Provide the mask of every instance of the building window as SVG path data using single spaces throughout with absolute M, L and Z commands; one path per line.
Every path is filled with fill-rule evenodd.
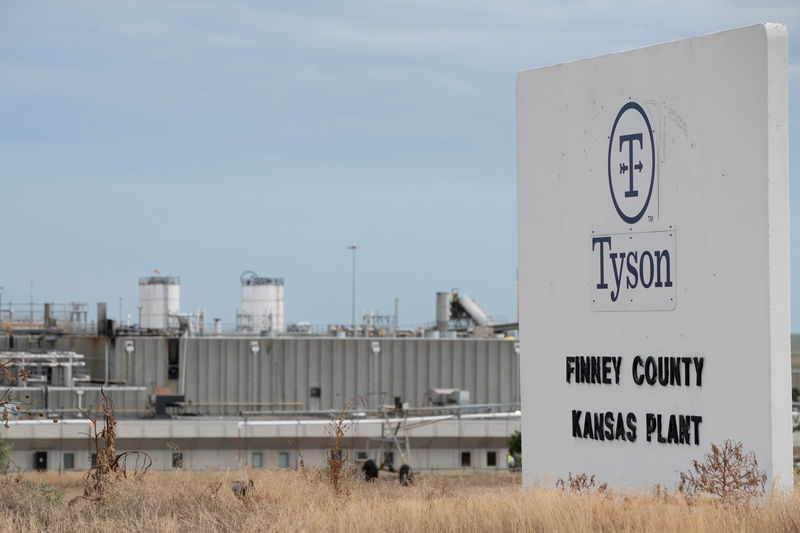
M 262 452 L 253 452 L 252 455 L 252 460 L 251 467 L 254 468 L 263 468 L 263 456 Z
M 47 471 L 47 451 L 38 451 L 34 453 L 34 466 L 35 470 L 40 471 Z
M 471 452 L 461 452 L 461 466 L 463 467 L 467 467 L 471 466 Z
M 280 452 L 279 455 L 279 467 L 282 468 L 289 468 L 289 453 L 287 452 Z
M 496 466 L 496 452 L 494 451 L 488 451 L 487 454 L 487 466 L 492 467 Z
M 368 458 L 368 453 L 365 451 L 358 451 L 357 454 L 357 461 L 366 461 Z
M 183 465 L 183 456 L 182 452 L 173 452 L 172 455 L 172 467 L 175 469 L 182 469 Z
M 90 460 L 91 464 L 91 467 L 96 467 L 97 465 L 97 453 L 92 453 L 91 456 Z
M 75 468 L 74 461 L 74 454 L 72 453 L 65 453 L 64 456 L 64 462 L 63 460 L 65 470 L 71 470 Z

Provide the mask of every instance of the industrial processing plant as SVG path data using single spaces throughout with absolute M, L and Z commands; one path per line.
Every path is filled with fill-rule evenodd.
M 86 470 L 97 458 L 86 442 L 90 418 L 95 416 L 104 392 L 114 402 L 119 450 L 142 450 L 151 455 L 155 469 L 298 468 L 301 452 L 306 464 L 322 464 L 332 448 L 326 425 L 349 402 L 347 417 L 355 422 L 343 441 L 343 451 L 358 464 L 370 459 L 390 471 L 408 463 L 416 469 L 506 469 L 507 438 L 520 427 L 519 347 L 515 323 L 499 324 L 471 298 L 456 291 L 441 292 L 431 296 L 431 309 L 436 321 L 412 327 L 399 328 L 396 303 L 394 316 L 362 311 L 359 324 L 313 326 L 307 322 L 285 323 L 284 280 L 246 271 L 240 277 L 240 306 L 233 323 L 206 319 L 205 310 L 180 311 L 180 278 L 160 275 L 139 278 L 138 318 L 123 322 L 108 320 L 106 303 L 97 303 L 96 320 L 89 322 L 89 303 L 46 304 L 2 302 L 0 309 L 0 362 L 29 371 L 27 383 L 4 382 L 18 399 L 27 396 L 49 422 L 11 417 L 3 438 L 13 444 L 11 459 L 23 469 L 59 471 Z

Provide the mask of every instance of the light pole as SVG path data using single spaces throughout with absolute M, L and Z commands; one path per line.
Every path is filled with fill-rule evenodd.
M 347 245 L 347 249 L 352 250 L 352 296 L 351 319 L 351 325 L 355 330 L 355 293 L 356 271 L 356 250 L 360 248 L 357 244 L 352 244 L 348 246 Z

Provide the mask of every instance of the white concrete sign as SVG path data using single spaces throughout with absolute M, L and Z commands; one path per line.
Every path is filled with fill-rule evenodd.
M 526 484 L 584 473 L 597 475 L 597 479 L 632 486 L 660 483 L 675 487 L 680 473 L 725 439 L 743 442 L 772 480 L 792 484 L 789 299 L 789 221 L 787 151 L 787 32 L 781 24 L 764 24 L 521 73 L 517 81 L 519 281 L 524 478 Z

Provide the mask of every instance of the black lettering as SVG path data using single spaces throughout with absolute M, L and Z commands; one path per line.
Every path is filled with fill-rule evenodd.
M 681 385 L 680 368 L 680 359 L 676 357 L 670 357 L 669 360 L 670 369 L 669 373 L 670 377 L 670 384 L 679 386 Z
M 696 373 L 696 384 L 698 387 L 702 386 L 702 374 L 704 363 L 704 357 L 693 357 L 694 364 Z
M 648 288 L 652 285 L 653 281 L 654 273 L 654 264 L 652 254 L 648 251 L 644 251 L 641 255 L 639 264 L 640 276 L 641 283 L 644 288 Z M 645 264 L 645 257 L 647 257 L 649 262 L 649 280 L 646 282 L 645 274 L 644 270 Z
M 668 429 L 667 442 L 669 443 L 673 443 L 677 444 L 679 441 L 677 424 L 676 415 L 672 414 L 670 416 Z
M 614 367 L 615 377 L 615 383 L 619 385 L 620 379 L 620 374 L 621 362 L 622 358 L 620 357 L 612 357 L 612 362 Z
M 669 384 L 669 376 L 668 374 L 669 368 L 665 357 L 658 357 L 658 380 L 660 385 L 665 386 Z
M 605 440 L 603 428 L 604 422 L 603 413 L 594 413 L 594 438 L 601 441 Z
M 662 416 L 663 415 L 660 414 L 656 415 L 657 425 L 657 439 L 659 443 L 666 443 L 666 441 L 663 436 L 662 433 Z
M 639 374 L 637 367 L 643 367 L 643 362 L 641 356 L 636 356 L 633 361 L 632 368 L 632 372 L 634 383 L 638 385 L 642 385 L 644 381 L 644 375 Z
M 638 284 L 638 272 L 636 269 L 636 261 L 638 253 L 636 252 L 628 252 L 627 257 L 627 269 L 629 274 L 626 279 L 626 287 L 629 289 L 634 289 Z M 633 276 L 633 283 L 631 283 L 631 276 Z
M 590 412 L 586 412 L 584 418 L 583 438 L 589 438 L 594 439 L 594 432 L 592 426 L 592 417 Z
M 570 384 L 571 375 L 575 373 L 575 357 L 567 356 L 566 359 L 566 382 Z
M 690 437 L 690 419 L 688 416 L 680 415 L 679 418 L 679 440 L 680 444 L 691 444 Z
M 625 425 L 622 412 L 618 412 L 617 415 L 615 429 L 615 434 L 614 438 L 618 440 L 626 440 L 625 431 Z
M 611 358 L 603 356 L 602 361 L 602 372 L 603 376 L 602 381 L 605 384 L 611 384 L 611 380 L 610 376 L 611 370 Z
M 691 420 L 694 427 L 694 440 L 695 445 L 700 445 L 699 438 L 699 424 L 702 423 L 702 416 L 691 415 Z
M 581 432 L 580 422 L 581 412 L 580 410 L 572 410 L 572 436 L 575 437 L 582 438 L 583 436 Z
M 645 362 L 645 379 L 649 385 L 654 385 L 657 380 L 657 375 L 655 358 L 651 356 L 648 356 Z
M 681 357 L 681 361 L 684 366 L 685 386 L 690 386 L 690 377 L 691 357 Z
M 663 283 L 663 286 L 668 287 L 672 287 L 670 261 L 670 256 L 668 250 L 655 251 L 656 259 L 656 280 L 655 287 L 662 287 L 662 283 L 661 276 L 662 272 L 661 265 L 663 259 L 666 265 L 666 282 Z
M 610 254 L 609 256 L 612 262 L 614 273 L 614 277 L 616 285 L 616 293 L 612 290 L 611 294 L 611 298 L 612 302 L 617 300 L 619 296 L 620 292 L 620 288 L 623 271 L 625 252 L 619 254 L 615 253 Z M 621 257 L 620 258 L 619 269 L 616 260 L 617 256 Z
M 636 441 L 637 432 L 636 421 L 636 414 L 628 412 L 626 419 L 626 424 L 628 429 L 627 436 L 628 441 L 632 442 Z
M 591 379 L 590 383 L 601 383 L 600 364 L 599 357 L 591 357 Z
M 592 240 L 592 252 L 595 248 L 595 244 L 600 244 L 600 282 L 596 286 L 597 289 L 607 289 L 609 285 L 605 282 L 604 275 L 604 268 L 603 245 L 607 243 L 610 251 L 611 247 L 611 236 L 605 237 L 594 237 Z
M 654 413 L 646 413 L 646 438 L 647 442 L 651 442 L 651 437 L 652 433 L 656 430 L 656 419 Z
M 614 432 L 614 413 L 609 411 L 605 413 L 604 419 L 605 423 L 605 436 L 607 440 L 614 440 L 615 437 Z
M 580 378 L 576 380 L 576 382 L 583 383 L 587 383 L 589 374 L 589 364 L 590 358 L 586 356 L 579 356 L 580 366 Z

